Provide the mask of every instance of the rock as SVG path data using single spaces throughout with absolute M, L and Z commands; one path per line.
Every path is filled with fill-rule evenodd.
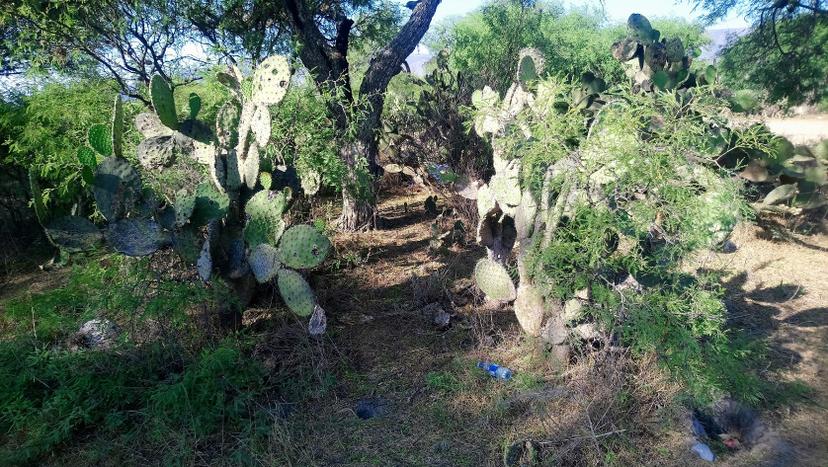
M 583 307 L 582 302 L 578 299 L 571 299 L 565 302 L 562 315 L 564 322 L 568 323 L 576 320 L 580 318 Z
M 691 447 L 691 451 L 695 453 L 702 459 L 709 462 L 713 462 L 715 460 L 715 456 L 708 446 L 705 443 L 697 442 Z
M 75 346 L 92 349 L 106 349 L 112 347 L 120 332 L 119 327 L 114 322 L 101 318 L 86 321 L 80 328 L 73 338 L 72 341 Z
M 424 316 L 429 317 L 434 325 L 441 328 L 449 326 L 452 315 L 446 311 L 440 303 L 434 302 L 427 305 L 421 309 L 421 314 Z
M 733 253 L 737 251 L 738 250 L 738 246 L 733 242 L 731 240 L 727 240 L 720 248 L 720 252 L 728 254 Z

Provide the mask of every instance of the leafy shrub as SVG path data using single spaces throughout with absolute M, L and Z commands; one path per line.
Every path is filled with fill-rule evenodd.
M 477 236 L 490 253 L 474 269 L 478 285 L 491 298 L 514 301 L 517 318 L 528 333 L 541 337 L 560 356 L 566 358 L 570 347 L 577 349 L 622 345 L 641 357 L 654 352 L 695 399 L 704 401 L 726 392 L 754 401 L 760 393 L 749 370 L 748 349 L 735 345 L 725 325 L 726 312 L 719 289 L 703 275 L 689 275 L 682 270 L 683 262 L 698 249 L 718 247 L 749 212 L 741 195 L 741 183 L 716 163 L 722 153 L 735 148 L 752 148 L 756 141 L 728 133 L 720 111 L 728 105 L 716 86 L 702 86 L 680 91 L 635 93 L 617 86 L 595 98 L 599 109 L 583 108 L 570 100 L 580 86 L 555 78 L 515 81 L 503 101 L 491 88 L 475 93 L 475 128 L 481 135 L 492 133 L 496 173 L 477 193 L 481 222 Z M 520 281 L 516 288 L 504 265 L 515 245 Z M 522 51 L 520 59 L 538 62 L 533 51 Z

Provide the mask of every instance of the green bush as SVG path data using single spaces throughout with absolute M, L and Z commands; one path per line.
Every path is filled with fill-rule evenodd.
M 123 346 L 116 352 L 75 352 L 50 350 L 28 340 L 0 342 L 0 404 L 4 409 L 0 415 L 0 428 L 5 434 L 0 453 L 0 464 L 32 463 L 83 434 L 111 438 L 124 436 L 148 452 L 152 443 L 163 444 L 182 436 L 206 436 L 222 431 L 227 434 L 251 433 L 254 421 L 252 401 L 265 390 L 264 371 L 257 362 L 244 356 L 234 344 L 227 342 L 189 358 L 178 349 L 156 345 L 141 347 Z M 163 452 L 160 457 L 166 462 L 183 461 L 181 452 Z

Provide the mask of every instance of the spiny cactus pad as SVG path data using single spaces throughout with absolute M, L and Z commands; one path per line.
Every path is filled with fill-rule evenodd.
M 216 119 L 216 141 L 220 147 L 229 149 L 236 146 L 238 139 L 238 127 L 241 116 L 241 107 L 238 101 L 232 100 L 225 103 L 219 110 Z
M 154 75 L 151 80 L 150 86 L 152 105 L 162 124 L 167 127 L 173 130 L 177 130 L 179 126 L 172 89 L 167 81 L 159 75 Z
M 290 81 L 291 70 L 287 59 L 283 56 L 276 55 L 266 58 L 257 68 L 253 77 L 252 100 L 258 105 L 274 105 L 280 102 L 286 94 Z
M 77 156 L 78 160 L 82 166 L 87 167 L 95 168 L 97 165 L 97 157 L 95 151 L 91 148 L 87 146 L 83 146 L 78 149 Z
M 506 270 L 501 264 L 486 258 L 479 260 L 475 267 L 474 274 L 475 280 L 478 286 L 488 298 L 495 300 L 514 300 L 516 295 L 516 290 L 511 278 Z
M 172 247 L 176 254 L 186 263 L 190 265 L 196 264 L 200 255 L 200 246 L 199 248 L 200 237 L 194 229 L 188 228 L 174 230 L 172 238 Z
M 276 248 L 266 243 L 263 243 L 256 246 L 252 251 L 248 259 L 248 264 L 256 279 L 260 283 L 266 283 L 275 277 L 281 268 L 281 264 L 278 258 L 278 253 Z
M 321 186 L 321 174 L 314 170 L 308 170 L 302 174 L 301 179 L 301 185 L 302 189 L 307 196 L 312 196 L 316 194 L 319 190 Z
M 137 154 L 139 161 L 144 168 L 150 170 L 154 170 L 169 166 L 173 163 L 175 156 L 175 142 L 173 136 L 166 135 L 162 135 L 146 139 L 141 142 L 137 148 Z
M 520 204 L 522 194 L 517 176 L 512 176 L 508 173 L 499 173 L 493 176 L 490 180 L 490 187 L 497 201 L 502 205 L 515 206 Z
M 123 144 L 124 122 L 124 117 L 123 102 L 119 94 L 115 99 L 113 107 L 113 111 L 111 125 L 111 134 L 112 154 L 116 157 L 123 157 Z
M 272 186 L 272 177 L 270 173 L 268 172 L 261 172 L 259 175 L 259 182 L 264 189 L 265 190 L 271 190 Z
M 151 112 L 138 114 L 135 118 L 135 128 L 146 138 L 163 135 L 171 135 L 173 131 L 164 126 L 156 114 Z
M 286 225 L 283 219 L 270 217 L 264 217 L 260 218 L 251 218 L 247 220 L 244 230 L 244 237 L 249 247 L 252 248 L 261 244 L 268 244 L 275 245 L 283 235 Z
M 188 98 L 189 116 L 190 119 L 196 119 L 198 114 L 201 109 L 202 103 L 201 99 L 199 95 L 195 93 L 190 93 Z
M 280 294 L 287 306 L 296 314 L 304 317 L 312 314 L 316 304 L 316 300 L 313 292 L 310 286 L 304 278 L 298 272 L 287 269 L 280 269 L 278 273 L 277 283 Z
M 261 148 L 267 145 L 271 135 L 271 116 L 267 106 L 262 105 L 256 107 L 252 117 L 251 126 L 257 145 Z
M 151 254 L 170 243 L 170 237 L 154 219 L 131 218 L 121 220 L 110 224 L 106 235 L 108 243 L 117 251 L 127 256 L 145 256 Z
M 88 143 L 97 153 L 105 157 L 108 157 L 112 155 L 112 139 L 110 131 L 110 128 L 102 124 L 98 124 L 90 127 L 88 131 Z
M 134 207 L 140 197 L 142 189 L 141 180 L 136 170 L 124 159 L 111 157 L 104 160 L 96 169 L 93 192 L 97 207 L 107 220 L 113 221 L 122 217 Z
M 280 261 L 289 267 L 299 269 L 310 269 L 316 267 L 324 261 L 329 253 L 331 246 L 330 241 L 313 227 L 309 225 L 296 225 L 287 230 L 282 236 L 278 249 Z
M 255 189 L 258 179 L 260 164 L 259 148 L 254 144 L 250 146 L 246 159 L 243 161 L 242 174 L 242 178 L 249 189 Z
M 75 252 L 94 250 L 101 242 L 103 238 L 102 234 L 94 224 L 86 218 L 78 216 L 63 216 L 49 223 L 46 227 L 46 231 L 49 238 L 57 247 L 70 253 Z
M 178 228 L 184 226 L 190 219 L 193 213 L 196 203 L 196 196 L 188 193 L 186 189 L 182 189 L 176 193 L 175 206 L 175 213 L 176 219 L 175 224 Z
M 271 191 L 263 190 L 255 194 L 247 203 L 245 207 L 245 213 L 252 218 L 257 217 L 270 216 L 281 217 L 287 206 L 288 198 L 285 191 Z
M 210 239 L 208 238 L 205 242 L 200 253 L 197 263 L 197 271 L 202 281 L 206 282 L 210 279 L 212 272 L 212 267 L 213 265 L 211 253 Z
M 209 221 L 223 217 L 226 213 L 229 207 L 229 198 L 227 194 L 219 191 L 211 184 L 206 182 L 198 185 L 195 192 L 195 205 L 190 220 L 191 224 L 197 226 L 206 225 Z

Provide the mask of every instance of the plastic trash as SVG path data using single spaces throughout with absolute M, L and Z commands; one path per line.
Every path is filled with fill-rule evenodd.
M 510 380 L 512 376 L 512 371 L 509 369 L 493 363 L 485 362 L 478 362 L 477 367 L 486 371 L 493 377 L 504 380 Z
M 709 447 L 705 444 L 700 442 L 696 442 L 691 449 L 694 452 L 702 459 L 709 462 L 713 462 L 715 460 L 715 456 Z

